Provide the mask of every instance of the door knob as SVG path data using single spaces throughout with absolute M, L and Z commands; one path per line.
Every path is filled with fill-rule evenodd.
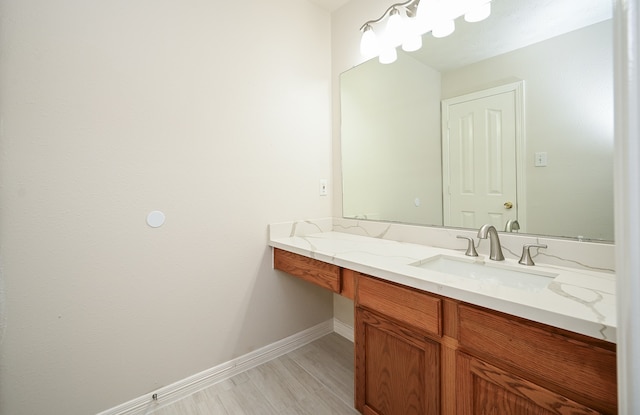
M 507 209 L 511 209 L 513 207 L 513 203 L 508 201 L 504 203 L 504 207 Z

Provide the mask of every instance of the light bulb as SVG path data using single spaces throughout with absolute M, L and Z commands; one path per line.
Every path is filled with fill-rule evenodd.
M 455 31 L 455 22 L 451 18 L 446 20 L 441 20 L 437 22 L 432 31 L 432 35 L 437 38 L 441 38 L 445 37 L 449 35 Z
M 411 52 L 419 50 L 422 46 L 422 38 L 420 35 L 416 34 L 406 38 L 404 42 L 402 44 L 402 49 L 407 52 Z
M 485 3 L 477 6 L 465 13 L 464 17 L 465 21 L 470 22 L 478 22 L 483 20 L 490 16 L 491 12 L 491 5 L 490 1 Z
M 435 24 L 438 19 L 439 9 L 438 0 L 421 0 L 419 4 L 416 13 L 416 25 L 419 33 L 422 34 L 432 30 Z
M 411 52 L 418 50 L 422 47 L 422 38 L 421 34 L 419 30 L 417 18 L 407 18 L 406 20 L 407 26 L 404 39 L 402 43 L 402 48 L 404 51 Z
M 401 44 L 405 36 L 405 30 L 404 25 L 402 19 L 398 10 L 394 8 L 391 10 L 390 15 L 388 19 L 384 36 L 387 42 L 388 42 L 394 46 Z
M 389 64 L 395 62 L 397 59 L 397 55 L 396 48 L 392 46 L 387 46 L 383 48 L 382 49 L 379 56 L 379 62 L 383 64 Z
M 368 59 L 378 55 L 379 50 L 378 41 L 377 37 L 375 33 L 370 25 L 366 25 L 361 39 L 360 48 L 361 55 Z
M 420 0 L 416 12 L 416 17 L 420 20 L 424 20 L 429 19 L 429 17 L 433 15 L 434 8 L 435 4 L 435 0 Z
M 435 4 L 435 11 L 437 21 L 448 20 L 452 20 L 456 18 L 462 14 L 459 10 L 461 6 L 462 1 L 441 0 L 437 0 Z

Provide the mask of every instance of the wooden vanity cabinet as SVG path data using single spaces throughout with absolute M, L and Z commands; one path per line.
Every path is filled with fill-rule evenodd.
M 438 340 L 441 330 L 441 300 L 422 292 L 358 274 L 356 295 L 355 370 L 355 393 L 356 409 L 365 415 L 431 415 L 440 414 L 440 344 Z
M 615 344 L 422 291 L 284 251 L 274 249 L 274 267 L 355 300 L 355 408 L 365 415 L 496 415 L 617 414 L 616 359 Z
M 424 292 L 360 274 L 356 284 L 356 409 L 367 415 L 441 414 L 454 415 L 486 415 L 617 414 L 616 357 L 614 344 Z

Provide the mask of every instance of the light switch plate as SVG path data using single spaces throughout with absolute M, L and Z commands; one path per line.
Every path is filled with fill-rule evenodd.
M 536 152 L 535 155 L 535 166 L 538 167 L 546 167 L 548 164 L 548 157 L 546 152 Z
M 320 179 L 319 184 L 319 195 L 322 196 L 327 196 L 328 192 L 328 183 L 326 179 Z

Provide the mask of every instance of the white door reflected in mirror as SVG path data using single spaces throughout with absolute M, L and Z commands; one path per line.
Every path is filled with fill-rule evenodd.
M 525 196 L 522 191 L 518 194 L 516 180 L 520 180 L 519 188 L 524 189 L 525 172 L 521 155 L 524 145 L 521 133 L 516 126 L 522 124 L 523 115 L 519 109 L 523 107 L 523 81 L 444 100 L 442 105 L 443 169 L 443 204 L 444 226 L 451 226 L 477 229 L 484 223 L 489 223 L 498 229 L 504 229 L 508 221 L 518 220 L 523 232 L 527 232 L 525 212 L 513 207 L 511 202 L 504 203 L 505 200 L 517 200 L 519 206 L 526 206 Z

